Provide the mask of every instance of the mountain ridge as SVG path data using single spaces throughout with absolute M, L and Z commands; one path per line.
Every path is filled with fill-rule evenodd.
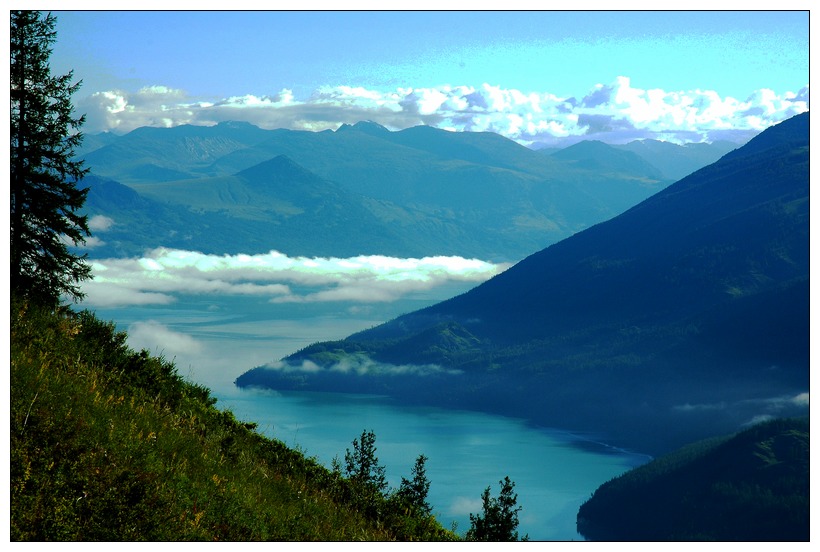
M 219 212 L 224 219 L 236 215 L 239 223 L 247 219 L 249 205 L 239 205 L 229 193 L 221 206 L 213 202 L 203 211 L 203 198 L 179 191 L 224 186 L 232 178 L 266 179 L 263 163 L 282 155 L 325 182 L 327 188 L 345 196 L 350 208 L 372 223 L 372 235 L 381 237 L 377 244 L 363 235 L 344 237 L 343 249 L 354 254 L 422 255 L 441 254 L 480 258 L 495 262 L 511 262 L 624 210 L 670 183 L 633 166 L 604 170 L 585 168 L 534 151 L 494 133 L 458 133 L 422 126 L 393 132 L 379 125 L 365 122 L 331 131 L 317 132 L 261 129 L 248 124 L 223 123 L 212 127 L 181 126 L 169 129 L 147 128 L 136 130 L 97 149 L 84 155 L 95 175 L 128 185 L 137 191 L 180 211 Z M 297 235 L 283 228 L 274 213 L 266 245 L 237 241 L 232 252 L 252 253 L 249 247 L 294 252 L 301 255 L 335 254 L 321 236 L 312 241 L 302 228 Z M 90 201 L 89 214 L 106 216 L 111 219 L 150 220 L 150 213 L 119 213 L 110 201 L 105 209 Z M 338 227 L 348 219 L 343 212 L 330 210 L 317 227 Z M 189 246 L 200 249 L 210 246 L 195 235 Z M 135 252 L 158 244 L 132 243 Z M 136 232 L 147 236 L 152 230 L 147 227 Z
M 429 400 L 456 402 L 460 407 L 490 408 L 550 425 L 569 422 L 584 430 L 601 431 L 620 442 L 659 451 L 702 437 L 704 432 L 732 430 L 776 396 L 796 396 L 808 389 L 808 113 L 770 129 L 741 149 L 675 183 L 618 216 L 550 246 L 464 294 L 336 342 L 317 344 L 283 360 L 293 366 L 313 359 L 313 352 L 336 362 L 350 349 L 375 361 L 397 364 L 441 364 L 446 370 L 461 370 L 462 376 L 433 388 L 419 381 L 400 385 L 429 395 Z M 470 348 L 437 352 L 434 338 L 421 350 L 413 336 L 442 324 L 469 339 Z M 237 385 L 277 385 L 310 388 L 320 383 L 315 375 L 300 374 L 298 382 L 260 368 L 237 378 Z M 790 341 L 755 320 L 779 320 L 793 337 Z M 416 400 L 397 385 L 381 380 L 379 388 L 405 400 Z M 730 404 L 720 412 L 686 404 Z M 368 390 L 369 381 L 362 379 L 341 384 Z M 759 359 L 740 354 L 739 344 L 759 353 Z M 533 394 L 535 389 L 545 390 L 546 404 Z
M 691 444 L 601 485 L 581 507 L 577 516 L 578 531 L 586 538 L 601 541 L 808 541 L 810 536 L 809 507 L 809 419 L 772 419 L 745 429 L 737 434 Z

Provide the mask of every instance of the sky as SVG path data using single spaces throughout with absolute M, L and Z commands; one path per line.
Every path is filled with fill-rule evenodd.
M 244 120 L 265 128 L 312 130 L 337 129 L 341 124 L 372 120 L 394 130 L 425 124 L 455 131 L 493 131 L 533 147 L 565 144 L 590 138 L 617 144 L 648 137 L 681 143 L 726 139 L 742 142 L 769 126 L 809 109 L 809 15 L 807 11 L 760 12 L 524 11 L 81 11 L 56 11 L 58 38 L 51 59 L 53 73 L 72 71 L 84 84 L 75 97 L 75 108 L 88 116 L 84 131 L 124 133 L 141 126 L 209 125 L 226 120 Z

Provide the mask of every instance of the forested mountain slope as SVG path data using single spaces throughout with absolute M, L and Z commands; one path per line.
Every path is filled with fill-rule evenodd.
M 336 342 L 316 344 L 285 359 L 291 371 L 260 368 L 240 376 L 237 384 L 389 393 L 406 400 L 491 410 L 532 419 L 540 423 L 596 432 L 621 443 L 657 453 L 706 436 L 729 432 L 753 417 L 777 409 L 794 414 L 807 406 L 794 398 L 809 390 L 809 244 L 808 112 L 765 131 L 747 145 L 669 187 L 617 217 L 575 235 L 529 257 L 493 279 L 460 296 Z M 425 377 L 412 378 L 385 366 L 430 366 Z M 345 376 L 338 366 L 365 366 L 370 376 Z
M 587 540 L 666 541 L 700 540 L 717 541 L 806 541 L 810 540 L 809 443 L 809 419 L 774 419 L 749 428 L 735 435 L 692 444 L 624 474 L 602 485 L 578 511 L 578 530 Z

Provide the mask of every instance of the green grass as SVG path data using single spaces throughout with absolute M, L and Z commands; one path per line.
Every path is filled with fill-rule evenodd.
M 206 388 L 182 380 L 172 363 L 126 347 L 125 335 L 87 312 L 51 311 L 13 300 L 11 310 L 11 363 L 10 464 L 11 500 L 10 533 L 12 541 L 240 541 L 452 540 L 458 537 L 442 528 L 434 518 L 415 515 L 400 506 L 395 496 L 365 495 L 337 471 L 330 471 L 302 453 L 257 433 L 253 424 L 239 423 L 231 412 L 219 410 Z

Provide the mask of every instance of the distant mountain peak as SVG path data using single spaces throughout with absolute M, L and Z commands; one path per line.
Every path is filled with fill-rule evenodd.
M 598 140 L 584 140 L 552 154 L 554 158 L 576 163 L 580 166 L 588 169 L 601 170 L 621 171 L 632 174 L 640 174 L 650 178 L 659 180 L 664 178 L 661 171 L 636 153 L 610 145 Z
M 215 125 L 219 128 L 228 129 L 253 129 L 260 128 L 255 125 L 249 122 L 243 121 L 222 121 Z
M 310 178 L 319 181 L 319 177 L 307 169 L 297 163 L 287 155 L 282 154 L 273 158 L 238 172 L 235 176 L 247 178 L 255 178 L 272 174 L 288 175 L 291 177 L 299 176 L 305 178 Z
M 390 133 L 389 129 L 375 122 L 367 120 L 358 122 L 353 125 L 343 124 L 337 129 L 337 132 L 356 131 L 367 133 L 373 135 L 388 133 Z

